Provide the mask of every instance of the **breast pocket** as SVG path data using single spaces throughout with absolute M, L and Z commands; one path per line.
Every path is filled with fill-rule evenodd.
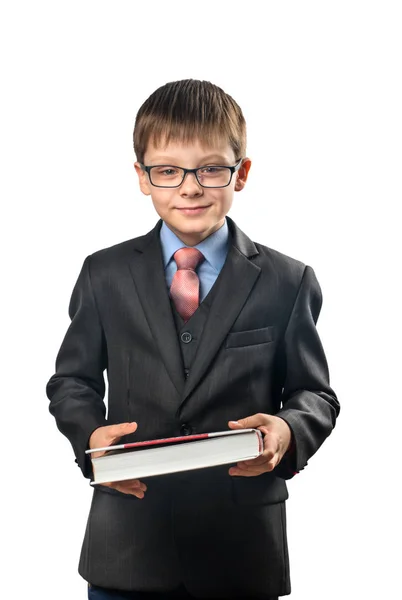
M 275 341 L 275 326 L 268 326 L 266 327 L 257 329 L 233 332 L 229 333 L 226 338 L 225 348 L 241 347 L 269 343 Z

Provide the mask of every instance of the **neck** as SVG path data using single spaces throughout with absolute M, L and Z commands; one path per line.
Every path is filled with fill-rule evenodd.
M 177 237 L 187 246 L 195 246 L 200 243 L 219 229 L 224 225 L 225 219 L 224 219 L 218 223 L 210 229 L 202 232 L 183 232 L 178 230 L 167 223 L 166 224 L 169 229 L 174 232 Z

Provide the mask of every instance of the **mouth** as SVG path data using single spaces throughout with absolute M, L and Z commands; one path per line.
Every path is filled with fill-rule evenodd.
M 200 214 L 207 210 L 211 205 L 204 205 L 206 206 L 186 207 L 177 207 L 177 210 L 184 214 L 191 215 L 195 215 Z

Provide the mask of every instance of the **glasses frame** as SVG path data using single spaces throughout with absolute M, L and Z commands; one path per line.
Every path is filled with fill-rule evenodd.
M 151 184 L 155 187 L 164 188 L 176 188 L 181 186 L 188 172 L 189 173 L 194 173 L 194 174 L 199 185 L 204 188 L 223 188 L 229 186 L 231 182 L 234 173 L 240 169 L 241 163 L 243 159 L 241 157 L 234 166 L 220 165 L 212 164 L 214 165 L 207 165 L 193 169 L 187 169 L 176 165 L 168 164 L 163 164 L 147 166 L 141 163 L 139 163 L 142 170 L 148 174 L 149 180 Z M 223 167 L 229 169 L 231 174 L 229 181 L 226 185 L 222 186 L 206 186 L 201 183 L 196 172 L 209 166 L 214 167 Z M 182 180 L 179 185 L 171 186 L 167 186 L 157 185 L 152 182 L 150 171 L 155 167 L 174 167 L 183 170 L 184 172 Z

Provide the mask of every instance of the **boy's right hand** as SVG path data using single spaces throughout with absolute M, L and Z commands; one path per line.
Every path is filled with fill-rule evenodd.
M 137 428 L 137 422 L 124 423 L 100 427 L 94 430 L 89 439 L 89 449 L 100 448 L 116 444 L 122 436 L 135 432 Z M 130 480 L 110 482 L 99 484 L 109 487 L 126 494 L 134 495 L 142 499 L 147 488 L 145 484 L 135 479 Z M 90 457 L 95 458 L 103 455 L 106 451 L 92 452 Z

